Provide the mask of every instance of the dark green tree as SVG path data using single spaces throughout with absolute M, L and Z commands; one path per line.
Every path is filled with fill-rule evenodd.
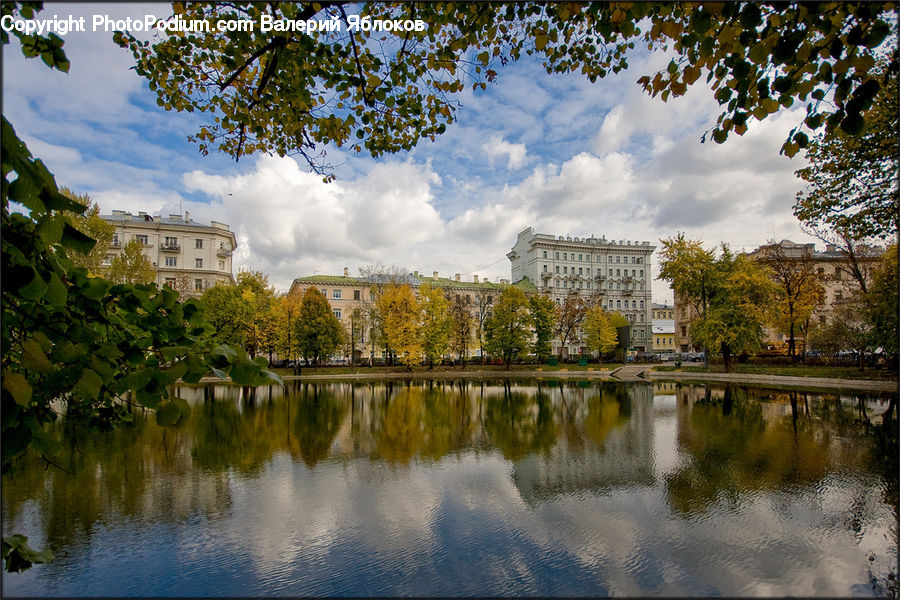
M 297 343 L 300 353 L 306 361 L 316 365 L 320 359 L 329 357 L 340 345 L 342 341 L 343 328 L 329 305 L 326 297 L 316 287 L 309 287 L 303 294 L 295 331 Z

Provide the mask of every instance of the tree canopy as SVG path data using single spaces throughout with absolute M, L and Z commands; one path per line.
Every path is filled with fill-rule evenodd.
M 343 333 L 343 329 L 340 322 L 334 314 L 324 294 L 311 285 L 304 293 L 301 300 L 298 318 L 295 326 L 296 342 L 301 355 L 309 362 L 316 364 L 320 359 L 329 357 L 341 344 Z
M 149 259 L 143 252 L 143 244 L 136 239 L 132 239 L 123 246 L 121 253 L 112 259 L 107 274 L 110 280 L 116 283 L 138 283 L 145 284 L 156 282 L 156 270 Z
M 328 143 L 377 156 L 411 148 L 423 137 L 432 139 L 452 123 L 465 85 L 481 90 L 498 77 L 498 68 L 529 54 L 540 60 L 548 73 L 580 72 L 592 82 L 628 67 L 628 60 L 643 49 L 671 52 L 674 56 L 664 70 L 637 79 L 645 91 L 664 100 L 682 95 L 704 75 L 722 111 L 705 136 L 721 144 L 731 132 L 742 135 L 753 122 L 803 102 L 808 116 L 792 130 L 781 151 L 791 156 L 808 144 L 809 135 L 800 130 L 857 133 L 863 130 L 875 95 L 897 76 L 897 52 L 888 57 L 891 67 L 876 77 L 871 67 L 893 37 L 894 3 L 720 3 L 624 2 L 602 3 L 349 3 L 328 1 L 310 4 L 236 2 L 232 3 L 174 2 L 173 15 L 186 21 L 209 21 L 211 32 L 174 32 L 155 44 L 127 32 L 115 32 L 115 42 L 133 52 L 137 72 L 148 80 L 160 106 L 170 110 L 207 113 L 206 121 L 191 138 L 204 153 L 217 149 L 237 157 L 261 150 L 280 154 L 300 153 L 316 172 L 329 173 L 323 147 Z M 282 26 L 263 31 L 263 18 Z M 242 22 L 255 24 L 251 32 L 236 26 Z

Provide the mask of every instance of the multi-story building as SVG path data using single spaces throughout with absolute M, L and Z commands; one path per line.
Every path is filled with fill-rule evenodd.
M 166 218 L 141 212 L 136 215 L 120 210 L 114 210 L 111 215 L 101 215 L 103 219 L 115 226 L 115 232 L 104 262 L 107 266 L 127 242 L 136 239 L 142 244 L 144 253 L 157 271 L 157 284 L 161 286 L 167 284 L 185 295 L 198 295 L 205 289 L 219 282 L 233 283 L 232 254 L 237 245 L 235 236 L 228 225 L 216 221 L 206 224 L 191 220 L 189 212 L 184 215 L 170 215 Z
M 502 278 L 497 284 L 475 274 L 473 281 L 463 281 L 460 274 L 455 274 L 454 279 L 439 277 L 437 270 L 429 277 L 416 271 L 399 276 L 371 275 L 363 277 L 349 276 L 349 268 L 344 268 L 343 276 L 327 275 L 315 275 L 297 278 L 293 281 L 289 293 L 301 292 L 312 286 L 322 292 L 328 300 L 333 312 L 347 331 L 353 331 L 355 315 L 364 318 L 367 309 L 374 304 L 376 286 L 390 281 L 409 284 L 418 297 L 419 288 L 424 284 L 443 289 L 449 298 L 458 297 L 469 307 L 475 319 L 481 322 L 489 315 L 495 298 L 510 282 Z M 536 292 L 536 287 L 527 280 L 521 280 L 514 285 L 526 292 Z M 357 341 L 363 348 L 371 341 L 369 332 L 362 328 Z M 476 341 L 469 352 L 469 356 L 480 356 L 480 348 Z M 369 347 L 368 353 L 376 352 L 382 357 L 383 352 Z
M 518 234 L 515 245 L 507 255 L 511 262 L 512 282 L 527 279 L 535 283 L 539 292 L 550 296 L 556 302 L 561 304 L 570 292 L 591 298 L 609 311 L 620 313 L 628 319 L 631 331 L 630 350 L 649 351 L 651 344 L 651 259 L 654 248 L 648 241 L 608 240 L 604 237 L 585 237 L 557 236 L 537 233 L 530 226 Z M 572 354 L 586 350 L 576 341 L 556 351 L 561 354 Z
M 804 263 L 815 275 L 824 292 L 824 302 L 813 312 L 812 321 L 822 324 L 826 323 L 833 308 L 851 297 L 855 291 L 860 290 L 860 284 L 852 271 L 852 264 L 847 253 L 833 245 L 827 243 L 824 251 L 816 251 L 814 243 L 799 244 L 786 239 L 776 243 L 772 242 L 761 246 L 748 255 L 764 264 L 781 261 Z M 884 247 L 859 245 L 853 250 L 860 277 L 868 284 L 871 280 L 871 271 L 885 251 Z M 765 338 L 767 342 L 785 342 L 788 336 L 774 328 L 768 326 L 765 330 Z M 797 331 L 794 338 L 802 338 Z
M 657 353 L 666 354 L 672 353 L 677 351 L 675 340 L 675 308 L 666 304 L 660 304 L 652 303 L 652 344 L 653 352 Z
M 852 275 L 850 260 L 847 253 L 833 245 L 827 243 L 824 251 L 817 251 L 813 243 L 800 244 L 785 239 L 777 243 L 764 244 L 748 255 L 762 262 L 782 260 L 802 262 L 806 261 L 824 290 L 824 300 L 821 306 L 815 310 L 812 317 L 815 322 L 824 324 L 833 308 L 850 297 L 860 287 L 857 279 Z M 679 352 L 686 352 L 699 349 L 690 339 L 689 330 L 690 324 L 698 315 L 697 309 L 675 294 L 675 343 Z M 855 255 L 860 274 L 865 281 L 870 280 L 872 267 L 877 263 L 884 251 L 883 247 L 858 246 L 855 250 Z M 767 326 L 764 332 L 766 342 L 784 342 L 788 338 L 785 334 Z M 795 338 L 803 338 L 795 334 Z

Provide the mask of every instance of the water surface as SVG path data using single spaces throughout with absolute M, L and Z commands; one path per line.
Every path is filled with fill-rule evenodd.
M 877 433 L 890 396 L 856 396 L 763 390 L 724 385 L 545 382 L 508 383 L 321 383 L 254 389 L 223 386 L 179 387 L 193 411 L 183 427 L 159 427 L 152 416 L 135 411 L 133 424 L 110 432 L 88 432 L 62 420 L 53 428 L 65 448 L 57 469 L 31 456 L 16 475 L 2 480 L 3 534 L 24 533 L 34 548 L 52 548 L 58 560 L 20 574 L 3 574 L 3 596 L 489 596 L 720 595 L 869 596 L 890 593 L 897 571 L 897 492 L 896 447 L 885 446 Z

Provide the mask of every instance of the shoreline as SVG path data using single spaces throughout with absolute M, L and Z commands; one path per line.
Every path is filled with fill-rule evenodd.
M 657 372 L 647 367 L 624 366 L 613 370 L 557 371 L 527 370 L 482 370 L 378 373 L 363 373 L 282 375 L 284 382 L 305 381 L 349 381 L 396 380 L 425 381 L 429 380 L 516 379 L 561 379 L 604 380 L 624 382 L 644 382 L 650 384 L 656 381 L 678 380 L 740 383 L 760 387 L 784 387 L 873 392 L 898 392 L 898 380 L 874 380 L 756 374 L 679 372 L 675 371 Z M 224 380 L 214 377 L 204 377 L 199 383 L 230 383 L 230 380 Z

